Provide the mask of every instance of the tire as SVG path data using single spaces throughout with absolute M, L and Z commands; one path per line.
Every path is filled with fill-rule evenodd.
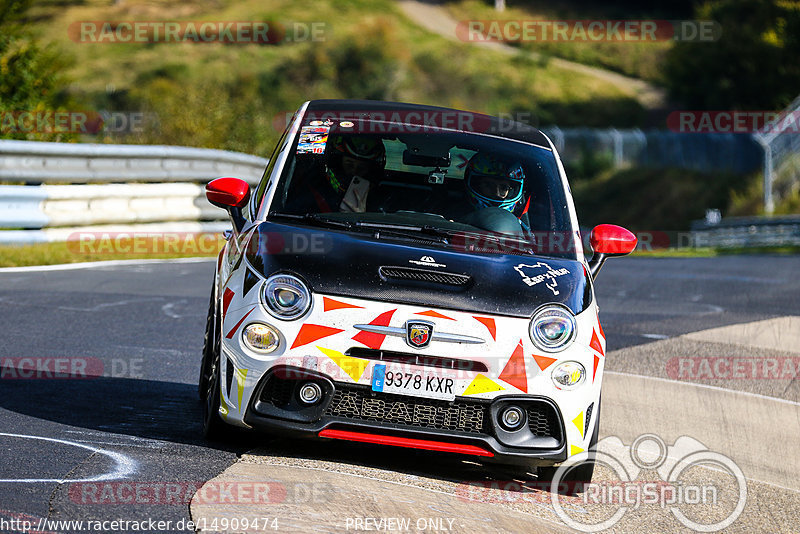
M 207 384 L 207 388 L 203 404 L 203 434 L 206 439 L 211 440 L 219 440 L 222 438 L 225 425 L 219 414 L 220 402 L 220 381 L 219 356 L 212 363 L 212 373 L 211 378 Z
M 597 413 L 592 436 L 589 445 L 589 459 L 586 461 L 571 467 L 561 478 L 562 485 L 558 489 L 559 494 L 563 494 L 572 496 L 584 492 L 585 486 L 591 482 L 595 466 L 595 455 L 594 450 L 598 441 L 600 414 L 600 406 L 601 400 L 598 401 Z M 550 466 L 546 467 L 539 467 L 537 470 L 538 480 L 543 481 L 552 481 L 559 467 L 557 466 Z
M 203 424 L 203 434 L 206 439 L 213 440 L 218 440 L 222 437 L 225 424 L 219 415 L 220 401 L 220 350 L 221 340 L 218 315 L 217 317 L 215 293 L 212 288 L 212 293 L 210 301 L 204 338 L 203 356 L 198 384 L 198 393 L 202 402 Z
M 217 324 L 216 303 L 214 287 L 212 286 L 211 296 L 209 306 L 204 335 L 204 340 L 198 385 L 198 396 L 200 400 L 205 400 L 209 381 L 211 364 L 217 353 L 217 341 L 216 337 Z

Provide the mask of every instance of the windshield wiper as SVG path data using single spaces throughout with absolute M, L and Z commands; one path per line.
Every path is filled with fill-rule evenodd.
M 379 238 L 381 234 L 386 235 L 386 233 L 381 233 L 380 230 L 384 230 L 391 234 L 409 237 L 415 237 L 413 233 L 422 233 L 436 241 L 448 245 L 450 234 L 438 230 L 437 228 L 426 225 L 414 225 L 402 224 L 380 223 L 359 221 L 354 223 L 355 228 L 364 229 L 375 230 L 375 236 Z
M 463 240 L 463 244 L 466 246 L 470 240 L 476 241 L 470 245 L 472 250 L 479 250 L 486 247 L 481 245 L 481 241 L 489 241 L 503 249 L 530 254 L 533 254 L 535 245 L 528 239 L 522 236 L 508 234 L 476 232 L 463 230 L 447 229 L 427 225 L 422 228 L 424 232 L 451 237 L 458 236 Z
M 313 224 L 314 225 L 336 228 L 353 229 L 353 223 L 349 221 L 343 221 L 330 218 L 318 213 L 307 213 L 303 215 L 274 212 L 269 214 L 269 218 L 281 218 L 295 220 Z
M 526 238 L 518 235 L 475 232 L 457 229 L 449 229 L 431 225 L 411 225 L 365 222 L 354 222 L 354 227 L 377 230 L 381 229 L 396 232 L 418 232 L 435 238 L 446 244 L 457 243 L 458 239 L 454 241 L 454 237 L 463 239 L 464 245 L 468 244 L 469 239 L 475 239 L 472 250 L 486 248 L 480 245 L 481 240 L 488 241 L 499 248 L 516 252 L 523 252 L 527 254 L 533 254 L 535 245 Z

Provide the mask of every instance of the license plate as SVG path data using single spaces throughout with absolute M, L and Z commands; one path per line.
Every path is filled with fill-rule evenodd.
M 453 390 L 455 383 L 455 377 L 440 370 L 423 371 L 411 369 L 407 366 L 386 364 L 376 364 L 373 369 L 372 386 L 373 391 L 452 401 L 456 397 Z

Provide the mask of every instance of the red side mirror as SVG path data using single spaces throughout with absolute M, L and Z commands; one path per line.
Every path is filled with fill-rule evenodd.
M 206 189 L 206 196 L 210 203 L 216 206 L 224 208 L 241 208 L 245 206 L 250 196 L 250 188 L 248 183 L 240 179 L 229 177 L 223 177 L 214 180 L 207 184 Z
M 625 255 L 633 252 L 637 244 L 637 238 L 633 233 L 622 227 L 609 224 L 602 224 L 595 227 L 592 231 L 590 237 L 590 241 L 592 248 L 595 253 L 607 255 Z

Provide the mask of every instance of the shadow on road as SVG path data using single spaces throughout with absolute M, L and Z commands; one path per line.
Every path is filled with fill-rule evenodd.
M 481 464 L 466 457 L 451 454 L 337 441 L 314 441 L 277 438 L 261 433 L 241 431 L 231 427 L 229 436 L 223 442 L 209 442 L 202 437 L 201 407 L 195 385 L 137 379 L 100 377 L 96 378 L 61 380 L 3 380 L 0 408 L 68 426 L 177 443 L 207 447 L 239 454 L 254 449 L 253 454 L 278 461 L 302 465 L 312 461 L 332 462 L 353 467 L 368 468 L 459 483 L 516 481 L 515 487 L 520 491 L 532 491 L 538 485 L 535 475 L 524 468 Z
M 257 442 L 232 428 L 232 435 L 237 437 L 229 443 L 210 443 L 203 438 L 201 406 L 195 385 L 138 379 L 97 377 L 76 379 L 3 379 L 0 408 L 37 418 L 75 427 L 185 444 L 212 446 L 224 450 L 233 451 L 255 446 Z

